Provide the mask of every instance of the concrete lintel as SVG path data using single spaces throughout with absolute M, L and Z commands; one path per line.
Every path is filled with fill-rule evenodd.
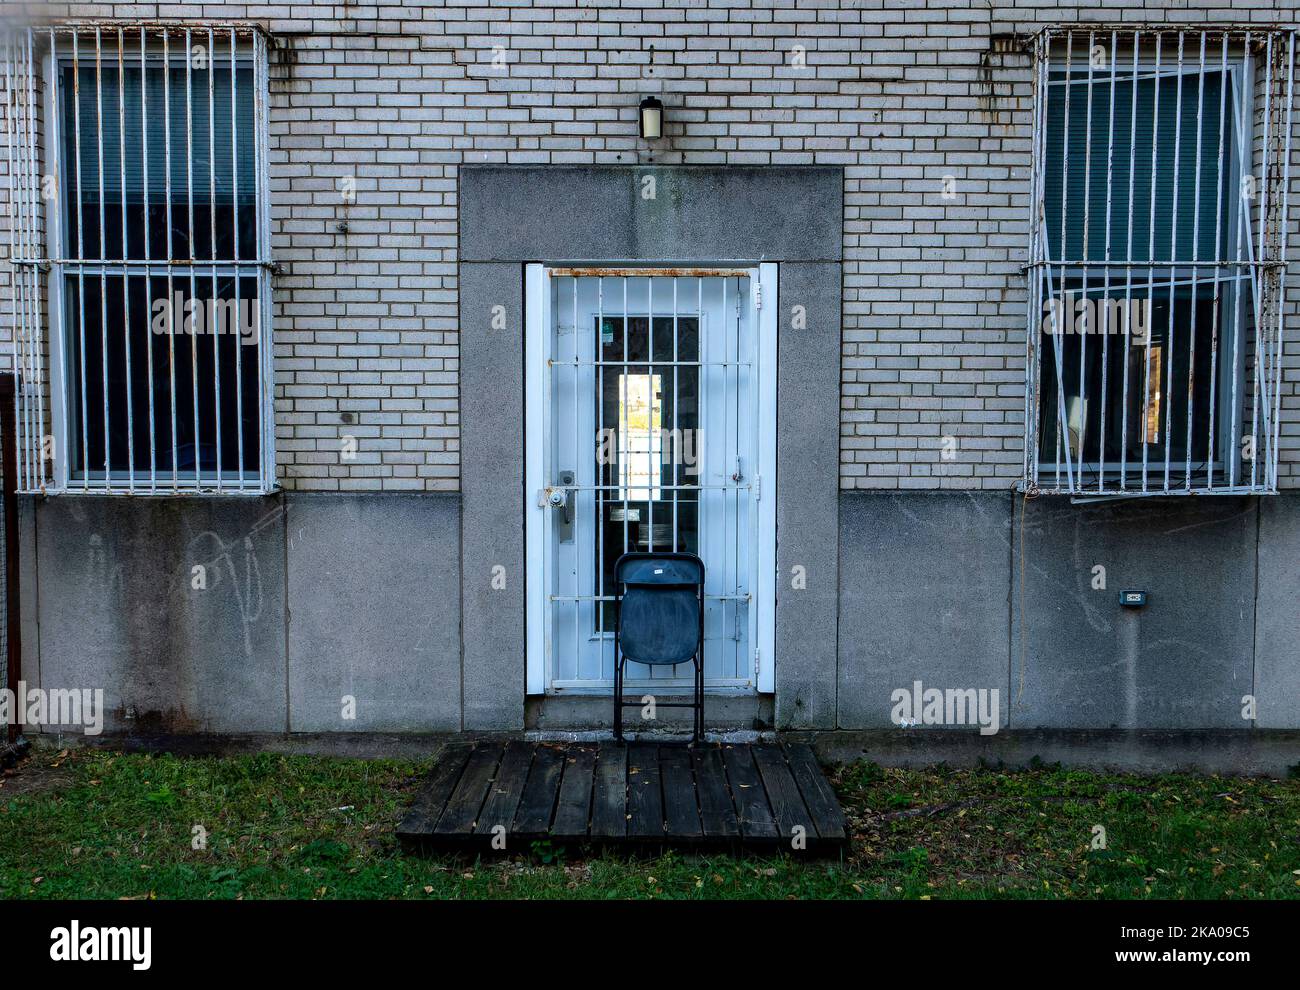
M 483 165 L 460 168 L 460 261 L 478 261 L 838 261 L 842 259 L 843 169 L 821 166 L 521 166 Z

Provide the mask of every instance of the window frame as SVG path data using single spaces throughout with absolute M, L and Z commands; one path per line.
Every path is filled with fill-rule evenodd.
M 1228 91 L 1226 107 L 1232 127 L 1225 128 L 1224 161 L 1230 167 L 1225 184 L 1230 189 L 1239 189 L 1242 181 L 1242 151 L 1250 152 L 1251 146 L 1240 134 L 1241 120 L 1254 120 L 1255 104 L 1253 91 L 1242 92 L 1241 82 L 1245 69 L 1244 52 L 1229 56 L 1227 64 Z M 1219 429 L 1231 412 L 1231 387 L 1246 388 L 1245 355 L 1231 367 L 1222 359 L 1230 349 L 1229 335 L 1222 333 L 1218 343 L 1220 354 L 1215 383 L 1217 390 L 1213 416 L 1216 436 L 1213 450 L 1207 451 L 1208 459 L 1204 462 L 1214 474 L 1227 477 L 1229 456 L 1236 456 L 1236 448 L 1225 441 L 1228 430 Z M 1156 274 L 1154 279 L 1133 279 L 1133 288 L 1151 292 L 1151 296 L 1126 294 L 1126 299 L 1156 299 L 1156 292 L 1167 298 L 1172 288 L 1189 284 L 1197 267 L 1186 263 L 1189 259 L 1171 257 L 1166 259 L 1184 264 L 1147 266 L 1138 260 L 1133 270 L 1140 273 L 1143 267 L 1153 268 Z M 1152 79 L 1198 79 L 1200 66 L 1161 63 L 1158 73 L 1154 57 L 1139 51 L 1135 76 L 1126 73 L 1121 81 Z M 1069 277 L 1088 284 L 1105 279 L 1107 263 L 1069 258 Z M 1244 311 L 1237 317 L 1243 327 L 1248 326 L 1244 312 L 1248 298 L 1243 288 L 1233 292 L 1225 288 L 1219 301 L 1221 329 L 1229 325 L 1229 315 L 1234 308 Z M 1230 241 L 1242 220 L 1240 196 L 1227 196 L 1221 219 L 1224 237 Z M 1064 57 L 1058 55 L 1046 66 L 1047 86 L 1080 85 L 1079 76 L 1087 73 L 1076 66 L 1071 68 L 1073 79 L 1051 79 L 1055 71 L 1064 72 Z M 1060 249 L 1059 238 L 1045 238 L 1047 270 L 1040 277 L 1049 288 L 1054 278 L 1050 274 L 1053 264 L 1059 268 L 1062 259 L 1054 254 Z M 1103 468 L 1101 460 L 1074 461 L 1074 469 L 1081 481 L 1087 475 L 1099 476 Z M 1225 286 L 1250 282 L 1249 272 L 1241 271 L 1234 274 L 1219 273 L 1218 284 Z M 1042 435 L 1037 442 L 1039 477 L 1045 472 L 1057 473 L 1057 463 L 1042 456 Z M 1243 237 L 1246 260 L 1253 258 L 1255 247 L 1253 237 Z M 1094 79 L 1093 86 L 1103 89 L 1110 85 L 1107 71 L 1099 81 Z M 1213 285 L 1214 275 L 1198 276 L 1198 286 Z M 1221 63 L 1207 61 L 1206 72 L 1222 72 Z M 1180 452 L 1177 460 L 1171 459 L 1171 466 L 1184 462 L 1186 448 L 1173 448 Z M 1162 450 L 1170 441 L 1166 434 L 1157 446 Z M 1043 365 L 1039 365 L 1039 386 L 1041 391 Z M 1131 74 L 1133 62 L 1125 62 L 1125 70 Z M 1123 272 L 1111 276 L 1123 284 Z M 1115 465 L 1107 460 L 1107 470 L 1114 473 Z M 1176 137 L 1171 134 L 1167 136 L 1171 148 Z M 1117 410 L 1121 399 L 1112 393 Z M 1166 252 L 1157 252 L 1154 257 L 1161 260 Z M 1043 418 L 1040 414 L 1035 430 L 1039 428 Z M 1044 176 L 1049 162 L 1043 162 Z
M 42 161 L 56 164 L 58 190 L 51 201 L 46 201 L 45 238 L 47 277 L 50 418 L 54 447 L 51 479 L 39 489 L 45 494 L 170 495 L 264 495 L 276 491 L 273 353 L 269 208 L 267 38 L 258 26 L 239 23 L 123 24 L 106 22 L 101 24 L 66 24 L 36 31 L 37 38 L 44 34 L 45 50 L 40 53 Z M 251 68 L 253 83 L 253 130 L 235 139 L 253 142 L 253 174 L 249 179 L 256 205 L 254 258 L 161 261 L 157 258 L 75 259 L 65 241 L 73 195 L 64 137 L 62 70 L 73 67 L 72 36 L 78 36 L 81 70 L 87 68 L 86 39 L 90 41 L 90 66 L 98 44 L 105 74 L 116 76 L 118 37 L 123 39 L 123 64 L 138 70 L 141 64 L 139 44 L 143 35 L 148 71 L 163 71 L 163 36 L 169 39 L 168 69 L 184 67 L 193 44 L 209 44 L 208 57 L 229 63 L 229 39 L 236 38 L 235 70 Z M 74 470 L 72 436 L 75 402 L 71 394 L 76 358 L 67 315 L 76 302 L 66 290 L 67 275 L 124 277 L 147 274 L 183 287 L 217 278 L 256 279 L 257 348 L 234 343 L 257 358 L 257 417 L 255 438 L 259 445 L 256 473 L 237 465 L 221 465 L 221 470 L 158 468 L 136 462 L 132 471 L 114 469 L 109 479 L 103 469 Z M 206 69 L 193 69 L 193 100 L 206 90 Z M 95 122 L 81 121 L 82 140 L 99 133 Z M 163 154 L 162 128 L 155 128 L 160 139 L 157 154 Z M 155 147 L 153 129 L 148 144 Z M 160 189 L 157 204 L 165 202 Z

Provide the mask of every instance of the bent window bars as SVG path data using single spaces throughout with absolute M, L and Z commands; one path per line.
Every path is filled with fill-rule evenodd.
M 1086 496 L 1273 493 L 1277 487 L 1295 32 L 1267 30 L 1140 30 L 1060 28 L 1042 32 L 1035 41 L 1032 195 L 1028 286 L 1025 490 Z

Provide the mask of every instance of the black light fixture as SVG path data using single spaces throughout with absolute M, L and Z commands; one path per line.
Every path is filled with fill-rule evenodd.
M 657 140 L 663 137 L 663 103 L 655 97 L 649 95 L 639 103 L 639 127 L 640 137 L 644 140 Z

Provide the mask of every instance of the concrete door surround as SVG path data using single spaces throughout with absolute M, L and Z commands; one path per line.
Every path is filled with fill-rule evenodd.
M 524 564 L 524 454 L 529 432 L 524 413 L 524 265 L 529 262 L 707 264 L 778 263 L 777 497 L 776 720 L 779 728 L 834 728 L 836 707 L 839 510 L 838 469 L 843 213 L 843 169 L 830 167 L 468 166 L 459 169 L 459 246 L 462 604 L 464 727 L 468 730 L 517 730 L 524 727 L 526 574 Z M 792 591 L 789 576 L 797 565 L 805 570 L 806 587 Z M 807 325 L 792 329 L 794 307 L 803 307 Z M 504 312 L 506 329 L 493 329 L 493 315 Z

